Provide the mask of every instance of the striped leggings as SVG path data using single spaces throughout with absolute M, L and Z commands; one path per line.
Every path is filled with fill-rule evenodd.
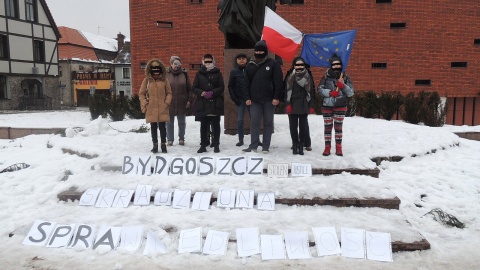
M 324 138 L 326 146 L 330 146 L 332 137 L 332 128 L 336 129 L 335 130 L 335 144 L 341 144 L 343 135 L 342 132 L 343 121 L 347 111 L 347 107 L 335 107 L 337 108 L 323 106 L 322 111 L 324 122 Z

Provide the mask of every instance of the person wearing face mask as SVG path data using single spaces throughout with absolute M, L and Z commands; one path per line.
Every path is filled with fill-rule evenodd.
M 318 87 L 318 93 L 323 96 L 322 112 L 324 120 L 324 130 L 325 148 L 323 154 L 325 156 L 329 156 L 331 151 L 332 129 L 335 129 L 335 139 L 336 155 L 343 156 L 342 143 L 343 135 L 342 131 L 343 127 L 343 121 L 347 111 L 348 97 L 352 97 L 354 94 L 354 89 L 353 84 L 349 76 L 342 72 L 342 63 L 341 58 L 335 55 L 330 59 L 331 67 L 326 72 L 325 76 L 321 80 Z
M 296 57 L 293 61 L 293 69 L 288 77 L 287 77 L 285 85 L 285 109 L 289 118 L 289 125 L 292 142 L 293 155 L 297 154 L 304 155 L 304 144 L 306 140 L 307 117 L 309 113 L 315 113 L 315 88 L 312 76 L 310 74 L 306 68 L 304 59 L 300 57 Z
M 224 87 L 224 80 L 219 68 L 216 67 L 214 59 L 211 54 L 205 54 L 202 60 L 202 66 L 196 75 L 192 87 L 192 92 L 196 95 L 195 110 L 195 115 L 200 121 L 200 130 L 201 146 L 197 152 L 198 153 L 207 152 L 206 148 L 209 144 L 208 137 L 208 133 L 210 124 L 213 125 L 213 139 L 214 152 L 216 153 L 220 152 L 219 146 L 220 130 L 220 119 L 224 112 L 224 102 L 223 97 Z
M 186 69 L 182 68 L 181 58 L 177 56 L 171 56 L 170 61 L 170 65 L 167 69 L 167 78 L 170 83 L 173 97 L 169 112 L 170 114 L 170 121 L 166 124 L 167 136 L 167 146 L 172 146 L 174 141 L 174 127 L 175 117 L 177 117 L 179 145 L 185 145 L 186 115 L 191 106 L 192 95 L 191 90 L 191 82 Z
M 145 115 L 147 123 L 150 123 L 151 127 L 151 134 L 153 145 L 151 152 L 158 153 L 158 140 L 157 129 L 160 129 L 161 145 L 161 149 L 162 153 L 167 153 L 166 144 L 166 127 L 165 123 L 170 120 L 169 109 L 172 99 L 172 93 L 170 84 L 166 77 L 166 69 L 162 62 L 158 59 L 151 59 L 147 64 L 145 68 L 145 75 L 146 77 L 142 82 L 139 92 L 140 106 L 141 104 L 142 111 Z
M 283 97 L 283 74 L 279 62 L 276 60 L 268 57 L 268 50 L 266 41 L 262 40 L 256 43 L 254 50 L 254 58 L 247 65 L 246 70 L 250 85 L 244 92 L 244 97 L 247 106 L 250 106 L 250 118 L 251 116 L 250 126 L 251 142 L 248 148 L 241 150 L 245 152 L 256 152 L 260 142 L 259 138 L 260 132 L 260 124 L 263 118 L 263 135 L 262 152 L 266 154 L 269 150 L 271 143 L 271 137 L 273 132 L 275 107 Z

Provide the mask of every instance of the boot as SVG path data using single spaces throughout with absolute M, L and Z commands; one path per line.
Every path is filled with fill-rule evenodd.
M 339 156 L 343 156 L 342 145 L 337 143 L 336 146 L 336 155 Z
M 153 143 L 153 148 L 151 150 L 152 153 L 158 153 L 158 143 Z
M 330 154 L 331 149 L 331 145 L 326 145 L 322 155 L 325 156 L 329 156 Z
M 162 143 L 161 145 L 161 149 L 162 153 L 167 153 L 167 148 L 165 143 Z
M 298 145 L 298 154 L 300 155 L 304 155 L 304 143 L 302 142 L 301 141 Z
M 215 143 L 214 146 L 214 153 L 219 153 L 220 151 L 219 147 L 219 143 Z
M 206 148 L 207 147 L 202 145 L 199 149 L 198 151 L 197 149 L 197 153 L 202 153 L 207 152 Z
M 293 143 L 292 147 L 293 151 L 293 155 L 297 155 L 298 153 L 298 143 Z

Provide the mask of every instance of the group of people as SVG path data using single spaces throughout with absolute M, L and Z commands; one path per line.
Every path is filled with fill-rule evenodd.
M 304 148 L 308 151 L 312 150 L 308 120 L 308 114 L 315 114 L 315 83 L 308 65 L 302 57 L 293 58 L 292 66 L 284 78 L 279 61 L 268 56 L 268 48 L 265 40 L 255 43 L 254 56 L 250 61 L 244 52 L 235 56 L 235 66 L 229 75 L 228 89 L 231 100 L 235 103 L 237 110 L 237 117 L 238 146 L 244 146 L 244 125 L 245 111 L 249 111 L 251 142 L 242 152 L 256 152 L 260 145 L 263 153 L 269 153 L 274 125 L 274 115 L 276 106 L 283 100 L 288 115 L 293 154 L 304 155 Z M 207 146 L 213 146 L 215 154 L 220 152 L 220 121 L 224 111 L 224 81 L 220 69 L 216 67 L 213 55 L 205 54 L 202 59 L 202 65 L 191 84 L 187 70 L 181 67 L 181 58 L 177 56 L 170 57 L 170 66 L 166 67 L 159 59 L 150 59 L 145 69 L 145 77 L 139 91 L 142 112 L 146 114 L 146 122 L 150 123 L 153 146 L 152 153 L 158 153 L 158 129 L 160 130 L 161 152 L 167 154 L 167 147 L 174 144 L 174 121 L 177 116 L 179 145 L 185 145 L 186 113 L 193 108 L 195 120 L 200 122 L 200 147 L 196 153 L 207 153 Z M 320 80 L 317 91 L 323 99 L 322 110 L 324 122 L 324 133 L 325 147 L 322 155 L 327 156 L 331 154 L 332 130 L 335 130 L 335 155 L 343 156 L 342 135 L 343 120 L 347 111 L 348 98 L 354 95 L 354 89 L 350 77 L 342 71 L 342 60 L 335 55 L 330 60 L 331 66 Z M 261 124 L 263 120 L 263 142 L 260 141 Z

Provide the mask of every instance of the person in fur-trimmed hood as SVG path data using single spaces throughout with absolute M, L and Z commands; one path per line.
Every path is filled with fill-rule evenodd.
M 334 55 L 330 60 L 331 66 L 326 72 L 326 75 L 321 80 L 318 87 L 318 93 L 323 96 L 322 112 L 324 121 L 324 129 L 325 149 L 323 153 L 324 157 L 330 155 L 331 146 L 332 128 L 335 128 L 335 133 L 336 155 L 343 156 L 342 144 L 343 132 L 342 134 L 343 125 L 343 121 L 347 111 L 348 97 L 354 96 L 354 91 L 353 84 L 350 78 L 347 74 L 342 74 L 342 61 L 338 56 Z
M 146 116 L 146 122 L 151 124 L 151 133 L 153 145 L 152 152 L 154 153 L 158 153 L 158 142 L 157 127 L 160 131 L 162 153 L 167 153 L 166 146 L 166 122 L 170 121 L 169 109 L 172 99 L 172 93 L 170 84 L 166 77 L 166 69 L 163 63 L 158 59 L 151 59 L 147 64 L 145 68 L 145 77 L 141 85 L 139 92 L 140 103 L 142 111 Z

